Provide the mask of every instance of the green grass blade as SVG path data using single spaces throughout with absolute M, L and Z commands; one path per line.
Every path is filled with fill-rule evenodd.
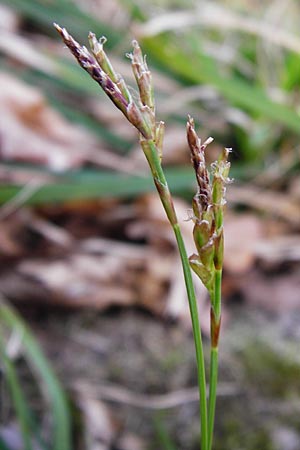
M 164 450 L 176 450 L 176 448 L 164 423 L 164 419 L 163 414 L 161 411 L 160 413 L 155 415 L 154 418 L 154 426 L 157 437 L 159 443 L 159 447 Z
M 67 179 L 63 179 L 55 184 L 50 184 L 42 186 L 24 203 L 34 205 L 48 203 L 69 201 L 71 200 L 89 198 L 106 198 L 113 197 L 124 198 L 136 196 L 138 194 L 153 190 L 153 182 L 150 176 L 144 178 L 107 173 L 101 173 L 95 177 L 91 176 L 81 179 L 76 177 Z M 12 185 L 0 185 L 0 204 L 12 200 L 20 191 L 23 187 Z
M 220 73 L 219 67 L 213 59 L 207 55 L 201 52 L 200 48 L 195 51 L 181 48 L 177 38 L 176 43 L 170 35 L 165 34 L 151 38 L 145 38 L 142 43 L 145 50 L 148 54 L 149 61 L 154 58 L 159 62 L 161 66 L 188 81 L 194 83 L 205 83 L 212 86 L 221 94 L 232 103 L 255 114 L 276 122 L 284 126 L 295 133 L 300 134 L 300 117 L 294 110 L 283 104 L 271 100 L 264 90 L 245 81 L 235 76 L 227 76 L 226 73 Z
M 48 184 L 42 186 L 28 198 L 23 203 L 33 205 L 62 202 L 79 199 L 108 198 L 130 198 L 154 190 L 153 180 L 150 175 L 144 177 L 138 176 L 120 174 L 115 172 L 93 170 L 89 169 L 70 172 L 58 176 L 55 184 Z M 175 194 L 192 193 L 195 189 L 195 180 L 192 172 L 192 168 L 182 167 L 184 168 L 169 168 L 165 171 L 171 191 Z M 15 196 L 19 194 L 24 187 L 19 185 L 0 185 L 0 205 L 12 200 Z M 248 178 L 257 172 L 253 169 L 253 171 L 246 167 L 240 169 L 236 168 L 232 172 L 235 179 Z M 12 169 L 16 174 L 19 166 L 13 165 L 5 165 L 6 169 Z M 38 174 L 40 170 L 36 167 Z
M 0 450 L 12 450 L 8 447 L 7 446 L 1 437 L 0 438 Z
M 0 320 L 14 331 L 18 332 L 22 339 L 24 350 L 28 360 L 39 375 L 46 388 L 52 408 L 53 416 L 53 450 L 71 450 L 71 430 L 69 410 L 65 394 L 56 377 L 52 369 L 43 354 L 39 345 L 25 324 L 12 307 L 2 304 L 0 307 Z
M 14 406 L 19 424 L 24 446 L 24 450 L 33 450 L 31 439 L 32 434 L 31 423 L 31 413 L 27 405 L 27 403 L 14 366 L 12 362 L 6 353 L 5 346 L 0 334 L 0 352 L 1 358 L 3 362 L 4 368 L 4 374 L 11 394 L 12 402 Z
M 58 0 L 45 1 L 41 0 L 3 0 L 9 7 L 14 8 L 17 12 L 36 24 L 36 26 L 51 33 L 56 36 L 57 35 L 53 27 L 53 22 L 58 22 L 63 26 L 70 29 L 78 38 L 82 38 L 86 37 L 89 30 L 93 30 L 97 34 L 110 36 L 107 44 L 107 48 L 112 48 L 123 39 L 124 35 L 121 31 L 114 30 L 113 28 L 81 10 L 74 2 L 70 0 L 66 1 Z

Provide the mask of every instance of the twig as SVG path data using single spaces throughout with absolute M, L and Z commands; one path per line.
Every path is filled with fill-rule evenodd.
M 198 387 L 183 389 L 161 395 L 152 395 L 150 396 L 137 393 L 116 385 L 98 385 L 94 388 L 90 386 L 76 381 L 72 388 L 77 392 L 82 393 L 84 390 L 84 395 L 88 397 L 97 398 L 139 408 L 157 410 L 178 407 L 188 403 L 199 402 L 199 392 Z M 222 383 L 218 385 L 218 395 L 226 397 L 236 395 L 242 391 L 233 384 L 231 383 Z

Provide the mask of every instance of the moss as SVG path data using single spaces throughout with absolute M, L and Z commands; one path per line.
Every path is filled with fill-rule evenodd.
M 252 384 L 255 384 L 263 394 L 274 397 L 287 398 L 292 396 L 299 391 L 299 374 L 300 368 L 297 361 L 293 361 L 289 358 L 285 357 L 282 353 L 278 354 L 268 344 L 260 342 L 252 342 L 244 351 L 242 357 L 246 379 Z
M 181 365 L 184 361 L 184 355 L 181 348 L 177 349 L 174 349 L 170 351 L 166 354 L 164 358 L 161 362 L 161 369 L 165 371 L 171 372 L 181 366 Z
M 267 430 L 258 427 L 255 431 L 247 429 L 245 424 L 233 418 L 230 418 L 223 423 L 222 430 L 215 439 L 214 444 L 214 450 L 230 450 L 234 449 L 245 450 L 255 450 L 259 449 L 270 450 L 275 450 Z

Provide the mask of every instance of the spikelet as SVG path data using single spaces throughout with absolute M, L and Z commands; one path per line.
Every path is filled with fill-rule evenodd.
M 89 39 L 91 50 L 91 54 L 85 46 L 81 46 L 65 29 L 54 23 L 54 26 L 71 52 L 75 57 L 82 68 L 87 71 L 92 78 L 100 85 L 103 90 L 116 106 L 137 129 L 145 139 L 152 139 L 154 136 L 154 113 L 148 114 L 142 108 L 151 108 L 141 102 L 141 106 L 135 103 L 132 98 L 129 90 L 123 78 L 116 73 L 109 59 L 103 49 L 103 45 L 106 40 L 103 36 L 98 42 L 94 33 L 89 32 Z
M 195 172 L 198 188 L 193 200 L 194 224 L 193 235 L 198 254 L 193 254 L 190 258 L 190 265 L 195 272 L 209 291 L 211 299 L 214 298 L 214 276 L 216 270 L 221 270 L 223 263 L 224 240 L 223 235 L 223 212 L 225 204 L 225 195 L 226 191 L 225 184 L 230 181 L 228 177 L 230 166 L 228 159 L 230 149 L 224 149 L 217 160 L 212 165 L 210 175 L 205 158 L 205 149 L 214 139 L 208 138 L 203 144 L 196 133 L 193 119 L 189 116 L 187 124 L 187 138 L 191 154 L 191 159 Z

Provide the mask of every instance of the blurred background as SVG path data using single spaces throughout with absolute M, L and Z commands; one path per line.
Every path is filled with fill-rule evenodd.
M 0 448 L 4 450 L 195 450 L 199 448 L 199 425 L 194 349 L 182 275 L 173 236 L 156 195 L 137 138 L 137 134 L 71 56 L 52 26 L 54 21 L 65 27 L 81 43 L 86 45 L 89 30 L 108 39 L 105 47 L 117 72 L 122 73 L 134 93 L 135 85 L 126 53 L 130 52 L 132 39 L 139 39 L 153 75 L 158 119 L 167 122 L 163 162 L 190 255 L 194 251 L 188 211 L 196 188 L 185 137 L 186 114 L 193 115 L 201 138 L 215 137 L 207 152 L 208 161 L 213 161 L 223 146 L 234 148 L 231 155 L 233 184 L 228 186 L 225 226 L 226 248 L 223 288 L 223 320 L 219 395 L 217 405 L 215 450 L 300 450 L 300 175 L 300 89 L 300 6 L 298 1 L 202 0 L 2 0 L 0 4 L 0 287 L 0 349 L 1 355 Z M 209 351 L 209 302 L 204 288 L 195 280 L 207 356 Z

